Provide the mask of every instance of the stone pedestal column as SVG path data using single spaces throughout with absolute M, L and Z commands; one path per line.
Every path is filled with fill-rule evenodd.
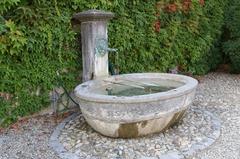
M 89 10 L 87 11 L 81 12 L 74 15 L 73 18 L 81 22 L 81 33 L 82 49 L 83 71 L 83 82 L 94 79 L 108 76 L 109 75 L 108 68 L 108 60 L 107 41 L 108 37 L 107 32 L 107 21 L 113 17 L 113 13 L 96 10 Z

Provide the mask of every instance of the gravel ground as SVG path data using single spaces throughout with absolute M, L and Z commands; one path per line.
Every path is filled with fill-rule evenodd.
M 12 129 L 7 130 L 1 134 L 0 135 L 0 159 L 59 159 L 59 158 L 55 152 L 51 150 L 49 146 L 48 145 L 48 140 L 52 132 L 56 126 L 58 122 L 55 121 L 53 117 L 47 116 L 41 116 L 43 117 L 38 117 L 32 118 L 23 122 L 20 122 L 14 125 Z
M 221 129 L 221 135 L 219 139 L 213 145 L 201 152 L 191 159 L 240 159 L 240 75 L 232 75 L 220 73 L 211 73 L 203 78 L 202 82 L 199 86 L 194 104 L 196 106 L 201 107 L 208 111 L 213 113 L 220 118 L 222 122 Z
M 221 73 L 210 73 L 202 78 L 198 89 L 196 98 L 192 108 L 199 107 L 212 113 L 219 117 L 222 121 L 220 138 L 211 146 L 206 149 L 199 152 L 193 157 L 189 159 L 240 159 L 240 75 L 233 75 Z M 19 124 L 19 126 L 1 133 L 0 134 L 0 159 L 14 159 L 18 158 L 25 159 L 59 159 L 53 150 L 48 146 L 49 138 L 57 124 L 53 118 L 48 116 L 41 117 L 32 118 L 25 122 Z
M 133 139 L 114 139 L 103 136 L 93 130 L 85 121 L 82 115 L 76 116 L 68 122 L 64 120 L 65 126 L 59 133 L 59 139 L 57 138 L 54 140 L 60 140 L 61 144 L 65 147 L 66 151 L 64 151 L 73 154 L 67 158 L 72 159 L 72 156 L 79 156 L 75 158 L 88 159 L 121 159 L 119 158 L 136 159 L 149 157 L 153 158 L 168 159 L 170 155 L 176 157 L 173 159 L 187 158 L 185 157 L 190 156 L 200 149 L 203 149 L 211 145 L 220 135 L 220 131 L 221 125 L 219 119 L 217 118 L 207 111 L 191 109 L 187 111 L 185 116 L 178 125 L 176 125 L 172 128 L 167 130 L 165 133 L 161 133 L 150 135 L 144 137 Z M 52 146 L 58 151 L 59 147 Z

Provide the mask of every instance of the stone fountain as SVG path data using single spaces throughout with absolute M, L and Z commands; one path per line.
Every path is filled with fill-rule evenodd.
M 131 138 L 159 132 L 163 131 L 175 124 L 181 119 L 194 98 L 196 88 L 198 84 L 197 80 L 187 76 L 174 74 L 160 73 L 138 73 L 109 76 L 108 69 L 108 51 L 117 51 L 108 47 L 107 27 L 107 23 L 114 15 L 110 12 L 105 12 L 97 10 L 90 10 L 73 15 L 75 19 L 81 22 L 82 49 L 83 63 L 83 83 L 79 85 L 75 88 L 75 94 L 83 115 L 89 125 L 98 132 L 106 136 L 120 138 Z

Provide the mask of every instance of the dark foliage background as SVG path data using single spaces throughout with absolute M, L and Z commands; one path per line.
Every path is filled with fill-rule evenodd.
M 225 29 L 223 41 L 223 51 L 226 56 L 230 61 L 231 67 L 231 71 L 234 73 L 240 73 L 240 10 L 240 1 L 236 0 L 232 0 L 226 9 L 225 16 L 225 23 L 224 27 Z

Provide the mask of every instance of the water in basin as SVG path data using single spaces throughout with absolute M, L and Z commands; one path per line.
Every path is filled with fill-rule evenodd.
M 145 95 L 157 93 L 161 92 L 165 92 L 176 88 L 182 86 L 183 84 L 184 83 L 180 82 L 165 80 L 161 80 L 160 82 L 152 81 L 140 81 L 140 82 L 136 80 L 137 81 L 118 80 L 119 81 L 112 80 L 114 81 L 105 81 L 106 83 L 100 87 L 93 89 L 92 92 L 99 94 L 105 95 L 116 96 L 125 96 L 127 97 L 132 96 Z
M 128 96 L 145 95 L 155 93 L 157 93 L 167 91 L 173 89 L 177 88 L 176 87 L 172 87 L 156 86 L 146 86 L 143 88 L 131 87 L 123 89 L 112 89 L 107 88 L 106 90 L 108 94 L 108 95 L 117 96 Z

